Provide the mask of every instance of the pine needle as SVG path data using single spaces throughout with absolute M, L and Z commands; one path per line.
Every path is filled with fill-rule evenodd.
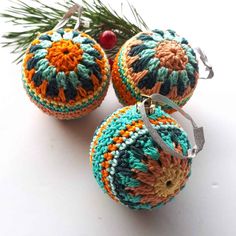
M 24 28 L 24 31 L 6 33 L 3 37 L 5 40 L 2 44 L 3 47 L 11 47 L 15 48 L 10 53 L 18 54 L 14 62 L 20 63 L 25 52 L 29 45 L 35 38 L 39 32 L 43 33 L 52 29 L 63 16 L 67 10 L 69 8 L 75 3 L 73 0 L 69 0 L 65 3 L 58 1 L 54 7 L 48 5 L 39 0 L 31 0 L 29 4 L 27 4 L 21 0 L 12 1 L 12 6 L 4 12 L 0 13 L 0 17 L 5 18 L 6 22 L 10 23 L 15 26 L 20 26 Z M 95 0 L 91 3 L 89 3 L 85 0 L 83 0 L 83 11 L 81 20 L 82 22 L 81 26 L 79 30 L 84 31 L 97 40 L 102 32 L 106 30 L 111 30 L 116 33 L 118 40 L 116 47 L 114 49 L 106 51 L 108 57 L 113 58 L 125 41 L 144 29 L 148 29 L 148 28 L 141 16 L 138 13 L 134 6 L 128 4 L 133 15 L 136 24 L 129 21 L 127 17 L 119 15 L 117 12 L 110 7 L 105 5 L 101 0 Z M 70 20 L 66 26 L 70 28 L 74 27 L 76 21 Z M 84 27 L 83 22 L 86 22 L 88 19 L 91 23 L 89 28 Z

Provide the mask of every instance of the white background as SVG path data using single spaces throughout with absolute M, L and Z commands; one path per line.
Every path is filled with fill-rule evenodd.
M 236 18 L 234 0 L 216 1 L 200 0 L 196 1 L 184 0 L 164 1 L 158 0 L 152 1 L 148 0 L 144 1 L 132 0 L 150 28 L 173 29 L 184 36 L 195 46 L 201 46 L 207 53 L 209 59 L 215 70 L 215 78 L 210 81 L 200 81 L 194 95 L 185 108 L 197 121 L 205 127 L 206 143 L 205 148 L 193 162 L 192 175 L 184 191 L 178 195 L 175 201 L 158 210 L 150 212 L 138 212 L 130 210 L 110 200 L 99 188 L 92 174 L 89 162 L 89 146 L 95 129 L 102 119 L 120 107 L 111 86 L 108 94 L 102 106 L 85 118 L 75 121 L 58 121 L 40 112 L 29 100 L 22 87 L 21 76 L 21 67 L 11 63 L 15 56 L 9 54 L 9 49 L 0 49 L 0 109 L 1 113 L 0 120 L 0 236 L 90 236 L 96 235 L 153 236 L 232 236 L 236 235 L 236 125 L 235 119 L 236 57 L 235 42 L 236 38 L 235 27 Z M 0 34 L 9 31 L 9 25 L 0 17 Z M 6 0 L 1 0 L 1 13 L 10 3 Z M 120 1 L 110 1 L 111 5 L 119 11 Z M 181 121 L 184 127 L 189 127 L 187 122 Z

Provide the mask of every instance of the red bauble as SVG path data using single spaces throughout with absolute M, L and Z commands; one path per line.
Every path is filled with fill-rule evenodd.
M 109 58 L 109 62 L 111 69 L 114 63 L 113 59 Z
M 115 33 L 109 30 L 108 30 L 106 31 L 105 31 L 101 34 L 99 38 L 99 42 L 100 44 L 103 48 L 108 50 L 113 49 L 117 42 L 117 37 Z

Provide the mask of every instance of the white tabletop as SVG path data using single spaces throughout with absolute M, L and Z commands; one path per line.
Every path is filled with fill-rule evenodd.
M 9 54 L 9 49 L 0 49 L 0 67 L 1 71 L 0 80 L 0 108 L 1 112 L 0 123 L 0 236 L 89 236 L 98 235 L 104 236 L 117 235 L 132 236 L 210 236 L 231 236 L 236 235 L 236 152 L 235 92 L 236 86 L 235 12 L 234 1 L 208 1 L 204 0 L 192 1 L 187 0 L 169 1 L 144 1 L 132 0 L 133 3 L 151 28 L 174 29 L 181 35 L 185 36 L 194 46 L 201 46 L 207 53 L 208 57 L 215 69 L 215 78 L 210 81 L 200 80 L 194 95 L 185 108 L 197 121 L 205 127 L 206 144 L 205 148 L 193 162 L 192 175 L 185 189 L 177 196 L 175 201 L 158 210 L 147 212 L 135 212 L 114 202 L 100 190 L 93 176 L 89 162 L 89 146 L 95 129 L 104 118 L 121 106 L 118 102 L 111 85 L 108 94 L 101 107 L 86 117 L 75 121 L 59 121 L 44 114 L 30 102 L 22 87 L 21 76 L 21 67 L 11 63 L 15 56 Z M 1 34 L 9 30 L 9 25 L 0 20 L 0 28 Z M 6 0 L 1 0 L 0 12 L 10 3 Z M 181 119 L 180 123 L 189 131 L 189 124 Z M 117 9 L 118 2 L 110 4 Z M 181 116 L 174 115 L 178 120 Z

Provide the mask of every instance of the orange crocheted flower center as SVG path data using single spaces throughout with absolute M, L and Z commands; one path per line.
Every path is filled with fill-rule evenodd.
M 147 160 L 144 160 L 144 162 L 148 167 L 148 172 L 144 172 L 139 170 L 134 170 L 135 175 L 135 179 L 137 179 L 142 183 L 136 187 L 128 187 L 126 188 L 132 195 L 137 196 L 141 196 L 141 203 L 146 204 L 151 204 L 153 207 L 160 203 L 166 203 L 179 192 L 184 185 L 187 180 L 190 170 L 190 165 L 187 159 L 179 159 L 175 157 L 171 157 L 170 155 L 165 153 L 161 150 L 159 161 L 154 160 L 147 156 Z M 181 150 L 180 146 L 175 150 Z
M 178 167 L 180 166 L 175 166 L 175 167 L 171 165 L 169 168 L 162 168 L 162 174 L 156 181 L 154 185 L 154 190 L 156 194 L 160 197 L 166 198 L 170 196 L 175 194 L 180 188 L 186 178 L 186 171 Z
M 186 65 L 188 62 L 188 58 L 184 50 L 181 46 L 180 44 L 175 41 L 171 41 L 168 40 L 161 42 L 158 46 L 156 50 L 157 51 L 156 56 L 156 57 L 160 59 L 160 66 L 166 67 L 167 68 L 171 70 L 169 71 L 174 71 L 184 70 Z
M 81 49 L 79 44 L 75 44 L 70 40 L 61 40 L 53 43 L 51 48 L 48 48 L 48 54 L 46 58 L 49 60 L 50 64 L 56 68 L 58 73 L 59 72 L 63 72 L 68 73 L 71 71 L 75 71 L 77 68 L 77 66 L 80 62 L 82 60 L 83 50 Z

